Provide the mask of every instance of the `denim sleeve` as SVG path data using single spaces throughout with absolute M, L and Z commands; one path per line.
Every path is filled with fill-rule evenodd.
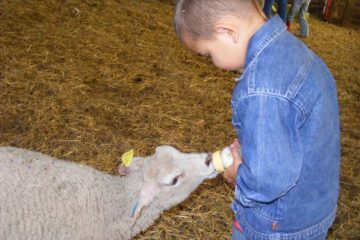
M 233 103 L 233 122 L 242 146 L 242 151 L 244 163 L 239 167 L 236 180 L 236 200 L 240 202 L 243 206 L 254 207 L 269 203 L 284 195 L 288 191 L 295 185 L 299 177 L 302 165 L 302 147 L 298 130 L 296 123 L 296 117 L 299 113 L 297 108 L 290 102 L 286 99 L 278 96 L 266 95 L 255 95 L 243 99 L 236 103 Z

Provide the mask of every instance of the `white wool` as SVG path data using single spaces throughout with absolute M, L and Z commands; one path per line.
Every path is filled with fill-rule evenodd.
M 0 239 L 15 240 L 27 239 L 32 240 L 46 239 L 59 240 L 91 240 L 129 239 L 148 227 L 158 218 L 163 211 L 183 201 L 204 179 L 216 176 L 213 166 L 206 163 L 207 154 L 201 153 L 182 153 L 169 146 L 162 146 L 157 148 L 155 154 L 146 158 L 137 158 L 130 168 L 120 168 L 120 172 L 129 174 L 122 177 L 110 175 L 88 166 L 56 159 L 40 153 L 9 147 L 0 148 Z

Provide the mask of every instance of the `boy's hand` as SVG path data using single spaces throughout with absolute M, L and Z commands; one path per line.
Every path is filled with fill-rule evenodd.
M 242 159 L 239 153 L 239 148 L 241 147 L 238 139 L 235 139 L 231 145 L 230 144 L 230 148 L 233 158 L 233 164 L 225 170 L 223 176 L 227 182 L 231 184 L 235 184 L 236 176 L 237 176 L 237 172 L 239 165 L 243 163 Z

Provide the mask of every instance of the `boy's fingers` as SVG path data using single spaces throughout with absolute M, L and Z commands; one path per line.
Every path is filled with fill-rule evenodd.
M 239 147 L 235 146 L 237 145 L 232 144 L 230 147 L 230 150 L 234 160 L 234 163 L 242 163 L 242 161 L 241 157 L 239 153 Z
M 234 140 L 232 144 L 233 145 L 238 148 L 240 148 L 240 146 L 241 146 L 238 138 L 234 139 Z
M 226 181 L 230 184 L 234 184 L 234 179 L 231 177 L 229 175 L 227 171 L 225 171 L 223 176 Z
M 241 146 L 238 139 L 234 139 L 233 143 L 230 145 L 230 149 L 233 159 L 233 163 L 230 167 L 226 169 L 223 175 L 224 179 L 230 184 L 235 184 L 236 174 L 237 176 L 237 170 L 239 166 L 242 162 L 241 156 L 240 155 L 239 150 L 241 147 Z

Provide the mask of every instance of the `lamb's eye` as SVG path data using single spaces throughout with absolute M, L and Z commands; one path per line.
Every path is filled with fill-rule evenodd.
M 180 176 L 176 176 L 178 177 L 173 178 L 170 184 L 171 185 L 173 186 L 177 184 L 175 183 L 177 183 Z
M 177 185 L 179 181 L 184 175 L 184 173 L 183 173 L 181 174 L 180 174 L 173 178 L 166 184 L 164 185 L 169 186 L 173 186 Z

